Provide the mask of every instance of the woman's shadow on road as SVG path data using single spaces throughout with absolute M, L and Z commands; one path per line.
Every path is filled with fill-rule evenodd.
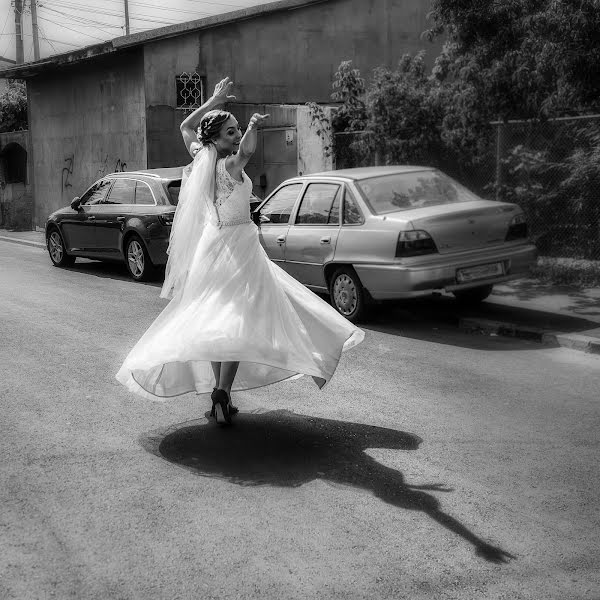
M 440 484 L 416 486 L 407 484 L 401 472 L 380 464 L 364 451 L 370 448 L 383 448 L 403 450 L 416 450 L 422 441 L 418 436 L 385 428 L 298 415 L 285 409 L 259 413 L 241 413 L 235 417 L 235 425 L 230 428 L 221 428 L 212 421 L 204 423 L 193 421 L 143 435 L 139 441 L 146 450 L 202 476 L 222 478 L 239 485 L 252 486 L 262 485 L 296 487 L 317 479 L 358 487 L 372 492 L 375 496 L 397 508 L 422 511 L 439 523 L 473 544 L 478 555 L 491 562 L 505 562 L 514 556 L 482 540 L 457 520 L 442 511 L 436 498 L 425 491 L 453 491 Z

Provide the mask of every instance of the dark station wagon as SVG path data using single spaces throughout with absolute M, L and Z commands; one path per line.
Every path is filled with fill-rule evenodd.
M 69 206 L 56 211 L 49 216 L 46 223 L 46 244 L 53 264 L 60 267 L 73 265 L 77 257 L 99 260 L 125 262 L 130 275 L 137 280 L 146 280 L 153 277 L 158 267 L 164 266 L 167 261 L 167 251 L 172 224 L 180 191 L 183 167 L 171 167 L 109 174 L 95 182 L 81 197 L 75 197 Z M 250 204 L 251 210 L 257 207 L 262 201 L 252 195 Z
M 72 265 L 77 257 L 125 262 L 131 276 L 137 280 L 146 280 L 154 274 L 155 268 L 166 264 L 170 232 L 181 185 L 182 167 L 111 173 L 95 182 L 81 197 L 74 198 L 70 205 L 51 214 L 46 222 L 46 240 L 51 261 L 58 266 Z

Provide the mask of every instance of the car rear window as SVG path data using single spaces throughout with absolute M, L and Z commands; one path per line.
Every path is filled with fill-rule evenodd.
M 379 214 L 401 211 L 431 206 L 464 202 L 481 199 L 466 188 L 442 172 L 435 170 L 424 170 L 373 177 L 355 182 L 374 213 Z
M 171 204 L 176 206 L 178 203 L 179 196 L 181 185 L 181 180 L 175 180 L 170 182 L 167 186 L 168 197 Z

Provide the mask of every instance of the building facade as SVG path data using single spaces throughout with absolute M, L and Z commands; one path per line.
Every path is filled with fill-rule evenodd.
M 64 205 L 102 175 L 112 171 L 182 165 L 190 162 L 178 129 L 191 100 L 201 103 L 224 75 L 235 81 L 236 104 L 231 107 L 243 126 L 254 110 L 270 112 L 273 116 L 262 135 L 261 145 L 248 171 L 254 182 L 256 194 L 265 195 L 285 178 L 301 170 L 331 167 L 327 155 L 319 160 L 301 153 L 319 152 L 313 120 L 306 113 L 306 102 L 331 103 L 333 75 L 342 61 L 350 59 L 367 79 L 375 66 L 393 67 L 403 54 L 426 49 L 431 62 L 440 49 L 422 40 L 421 33 L 426 29 L 429 0 L 285 0 L 124 37 L 64 55 L 10 68 L 0 76 L 27 79 L 29 110 L 29 142 L 35 200 L 34 225 L 41 226 L 50 212 Z

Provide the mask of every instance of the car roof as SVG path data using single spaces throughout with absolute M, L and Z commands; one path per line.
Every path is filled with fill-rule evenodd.
M 393 165 L 389 166 L 361 167 L 326 171 L 303 175 L 301 179 L 316 177 L 336 177 L 353 180 L 360 180 L 379 176 L 420 171 L 432 170 L 434 167 L 405 165 Z
M 113 177 L 125 177 L 133 175 L 140 176 L 140 175 L 148 177 L 152 179 L 173 180 L 181 179 L 182 175 L 183 167 L 164 167 L 166 168 L 145 169 L 133 171 L 127 171 L 110 173 L 108 176 Z

